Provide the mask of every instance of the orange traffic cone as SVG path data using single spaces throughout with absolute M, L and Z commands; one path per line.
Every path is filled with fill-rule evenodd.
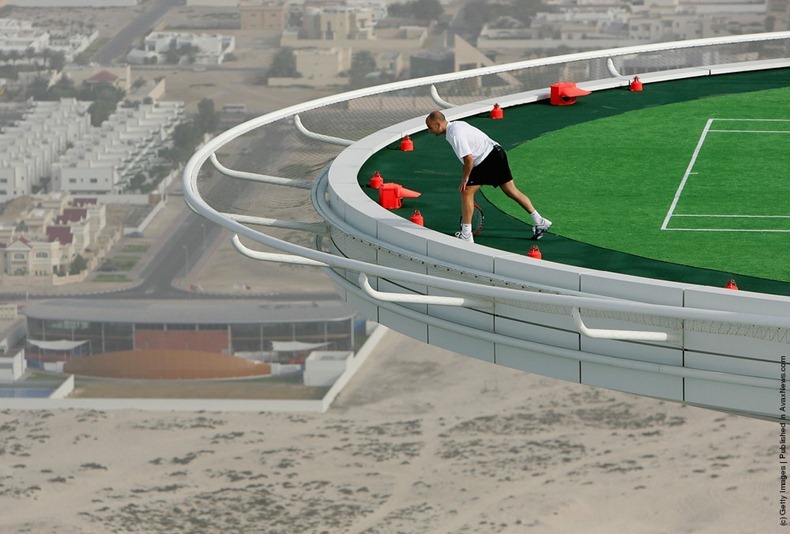
M 643 85 L 639 78 L 635 76 L 633 81 L 631 82 L 629 87 L 631 91 L 635 92 L 642 91 L 643 87 Z
M 725 286 L 725 289 L 735 290 L 739 289 L 734 279 L 729 279 Z
M 419 210 L 415 209 L 411 217 L 410 216 L 410 221 L 421 226 L 424 226 L 424 219 Z
M 422 193 L 408 189 L 404 187 L 399 184 L 394 184 L 398 187 L 397 194 L 400 198 L 415 198 L 419 197 Z
M 542 259 L 542 254 L 537 245 L 533 245 L 531 249 L 527 254 L 527 256 L 533 258 L 538 259 Z
M 407 189 L 396 183 L 385 183 L 378 189 L 379 193 L 379 204 L 386 209 L 394 209 L 402 207 L 402 198 L 415 198 L 419 197 L 421 193 Z
M 413 151 L 414 145 L 413 146 L 413 142 L 407 134 L 406 136 L 404 136 L 400 144 L 400 150 L 405 151 Z
M 383 178 L 380 174 L 379 171 L 375 171 L 369 182 L 369 187 L 376 189 L 380 188 L 383 184 Z
M 490 118 L 493 119 L 502 119 L 503 117 L 503 111 L 501 107 L 500 107 L 498 103 L 495 103 L 493 108 L 490 113 Z

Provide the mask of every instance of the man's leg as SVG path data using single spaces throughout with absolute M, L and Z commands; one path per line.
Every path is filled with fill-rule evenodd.
M 468 185 L 461 191 L 462 199 L 462 205 L 461 230 L 456 233 L 456 237 L 469 242 L 474 242 L 472 234 L 471 223 L 474 207 L 474 200 L 476 191 L 482 187 L 478 185 L 468 186 Z
M 542 217 L 534 207 L 529 198 L 518 189 L 512 180 L 499 186 L 507 196 L 515 201 L 524 209 L 529 213 L 534 224 L 533 229 L 533 233 L 532 240 L 540 239 L 545 232 L 552 226 L 552 222 Z
M 535 209 L 528 196 L 521 192 L 515 185 L 513 180 L 512 180 L 500 185 L 501 190 L 510 198 L 514 200 L 529 213 L 533 213 Z
M 470 186 L 468 184 L 461 193 L 462 197 L 462 224 L 471 225 L 472 218 L 474 210 L 474 203 L 475 193 L 480 189 L 481 185 L 474 185 Z

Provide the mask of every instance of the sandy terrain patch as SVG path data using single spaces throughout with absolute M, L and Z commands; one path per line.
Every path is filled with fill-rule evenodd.
M 0 472 L 0 507 L 15 511 L 2 519 L 2 531 L 94 533 L 113 532 L 421 533 L 686 532 L 777 532 L 779 504 L 778 425 L 534 376 L 458 356 L 390 332 L 327 414 L 137 412 L 133 411 L 0 411 L 3 468 Z

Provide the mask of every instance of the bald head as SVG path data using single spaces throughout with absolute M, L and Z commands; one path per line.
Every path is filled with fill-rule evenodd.
M 442 134 L 446 132 L 447 121 L 444 115 L 441 111 L 436 110 L 431 112 L 425 119 L 426 125 L 430 132 L 437 136 Z

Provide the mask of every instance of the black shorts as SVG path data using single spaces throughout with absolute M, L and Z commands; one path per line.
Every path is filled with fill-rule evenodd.
M 497 144 L 489 155 L 479 164 L 472 169 L 467 185 L 488 185 L 496 187 L 513 180 L 505 151 Z

